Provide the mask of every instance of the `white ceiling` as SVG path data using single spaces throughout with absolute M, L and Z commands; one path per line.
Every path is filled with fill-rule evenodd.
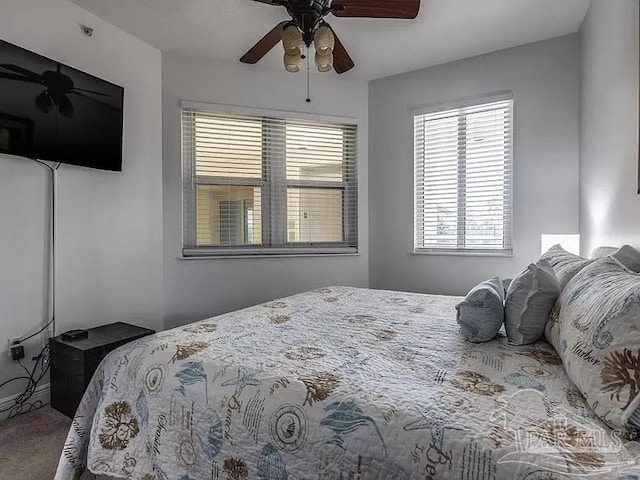
M 370 80 L 575 32 L 579 29 L 591 0 L 422 0 L 422 7 L 417 20 L 388 20 L 328 18 L 356 63 L 355 69 L 344 75 L 353 78 Z M 280 21 L 288 18 L 285 9 L 248 0 L 72 0 L 73 2 L 131 34 L 164 51 L 223 60 L 236 61 L 258 40 Z M 282 69 L 282 49 L 276 47 L 258 66 Z

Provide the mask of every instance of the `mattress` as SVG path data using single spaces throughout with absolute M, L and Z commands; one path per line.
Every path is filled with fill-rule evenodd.
M 96 475 L 134 480 L 367 479 L 561 480 L 587 474 L 592 478 L 634 478 L 637 444 L 625 444 L 595 417 L 565 373 L 559 357 L 546 341 L 523 347 L 510 346 L 503 335 L 486 344 L 469 344 L 460 337 L 455 319 L 455 305 L 460 298 L 341 287 L 331 287 L 300 294 L 143 338 L 109 354 L 96 372 L 73 421 L 58 467 L 57 480 L 77 479 L 86 468 Z

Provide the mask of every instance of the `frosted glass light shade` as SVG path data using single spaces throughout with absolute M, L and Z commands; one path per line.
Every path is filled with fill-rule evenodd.
M 578 255 L 580 254 L 580 234 L 541 234 L 541 254 L 546 253 L 553 245 L 559 244 L 568 252 Z
M 288 72 L 293 73 L 297 73 L 301 70 L 303 62 L 302 56 L 300 54 L 294 55 L 290 55 L 285 53 L 284 58 L 284 62 L 285 68 Z
M 324 25 L 318 28 L 315 33 L 314 38 L 314 42 L 316 50 L 321 55 L 325 55 L 329 53 L 333 52 L 335 45 L 335 38 L 333 32 L 328 26 Z
M 294 25 L 289 25 L 284 29 L 283 34 L 282 42 L 285 53 L 292 56 L 296 55 L 300 56 L 302 54 L 304 43 L 302 34 L 298 28 Z
M 333 67 L 333 55 L 331 51 L 330 51 L 325 54 L 321 54 L 317 51 L 315 55 L 315 60 L 316 66 L 319 72 L 325 73 L 331 71 Z

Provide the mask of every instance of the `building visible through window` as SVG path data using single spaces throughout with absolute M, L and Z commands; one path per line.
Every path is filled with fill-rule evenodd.
M 354 125 L 322 123 L 280 118 L 225 115 L 189 109 L 183 109 L 184 216 L 184 251 L 186 255 L 229 255 L 309 252 L 314 253 L 357 252 L 357 159 L 356 155 L 357 129 Z

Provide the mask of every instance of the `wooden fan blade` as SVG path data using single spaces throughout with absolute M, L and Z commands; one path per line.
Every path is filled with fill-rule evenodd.
M 392 1 L 384 0 L 335 0 L 331 6 L 340 6 L 345 7 L 341 10 L 333 12 L 335 16 L 342 17 L 390 18 L 405 19 L 415 19 L 419 13 L 420 5 L 420 0 L 396 0 Z
M 333 66 L 336 73 L 341 74 L 346 72 L 352 69 L 355 65 L 352 59 L 345 48 L 333 29 L 330 27 L 334 35 L 335 40 L 335 44 L 333 52 L 334 63 Z
M 282 40 L 284 27 L 290 22 L 284 21 L 279 24 L 266 35 L 240 59 L 241 62 L 249 64 L 255 64 L 260 60 L 274 47 Z

